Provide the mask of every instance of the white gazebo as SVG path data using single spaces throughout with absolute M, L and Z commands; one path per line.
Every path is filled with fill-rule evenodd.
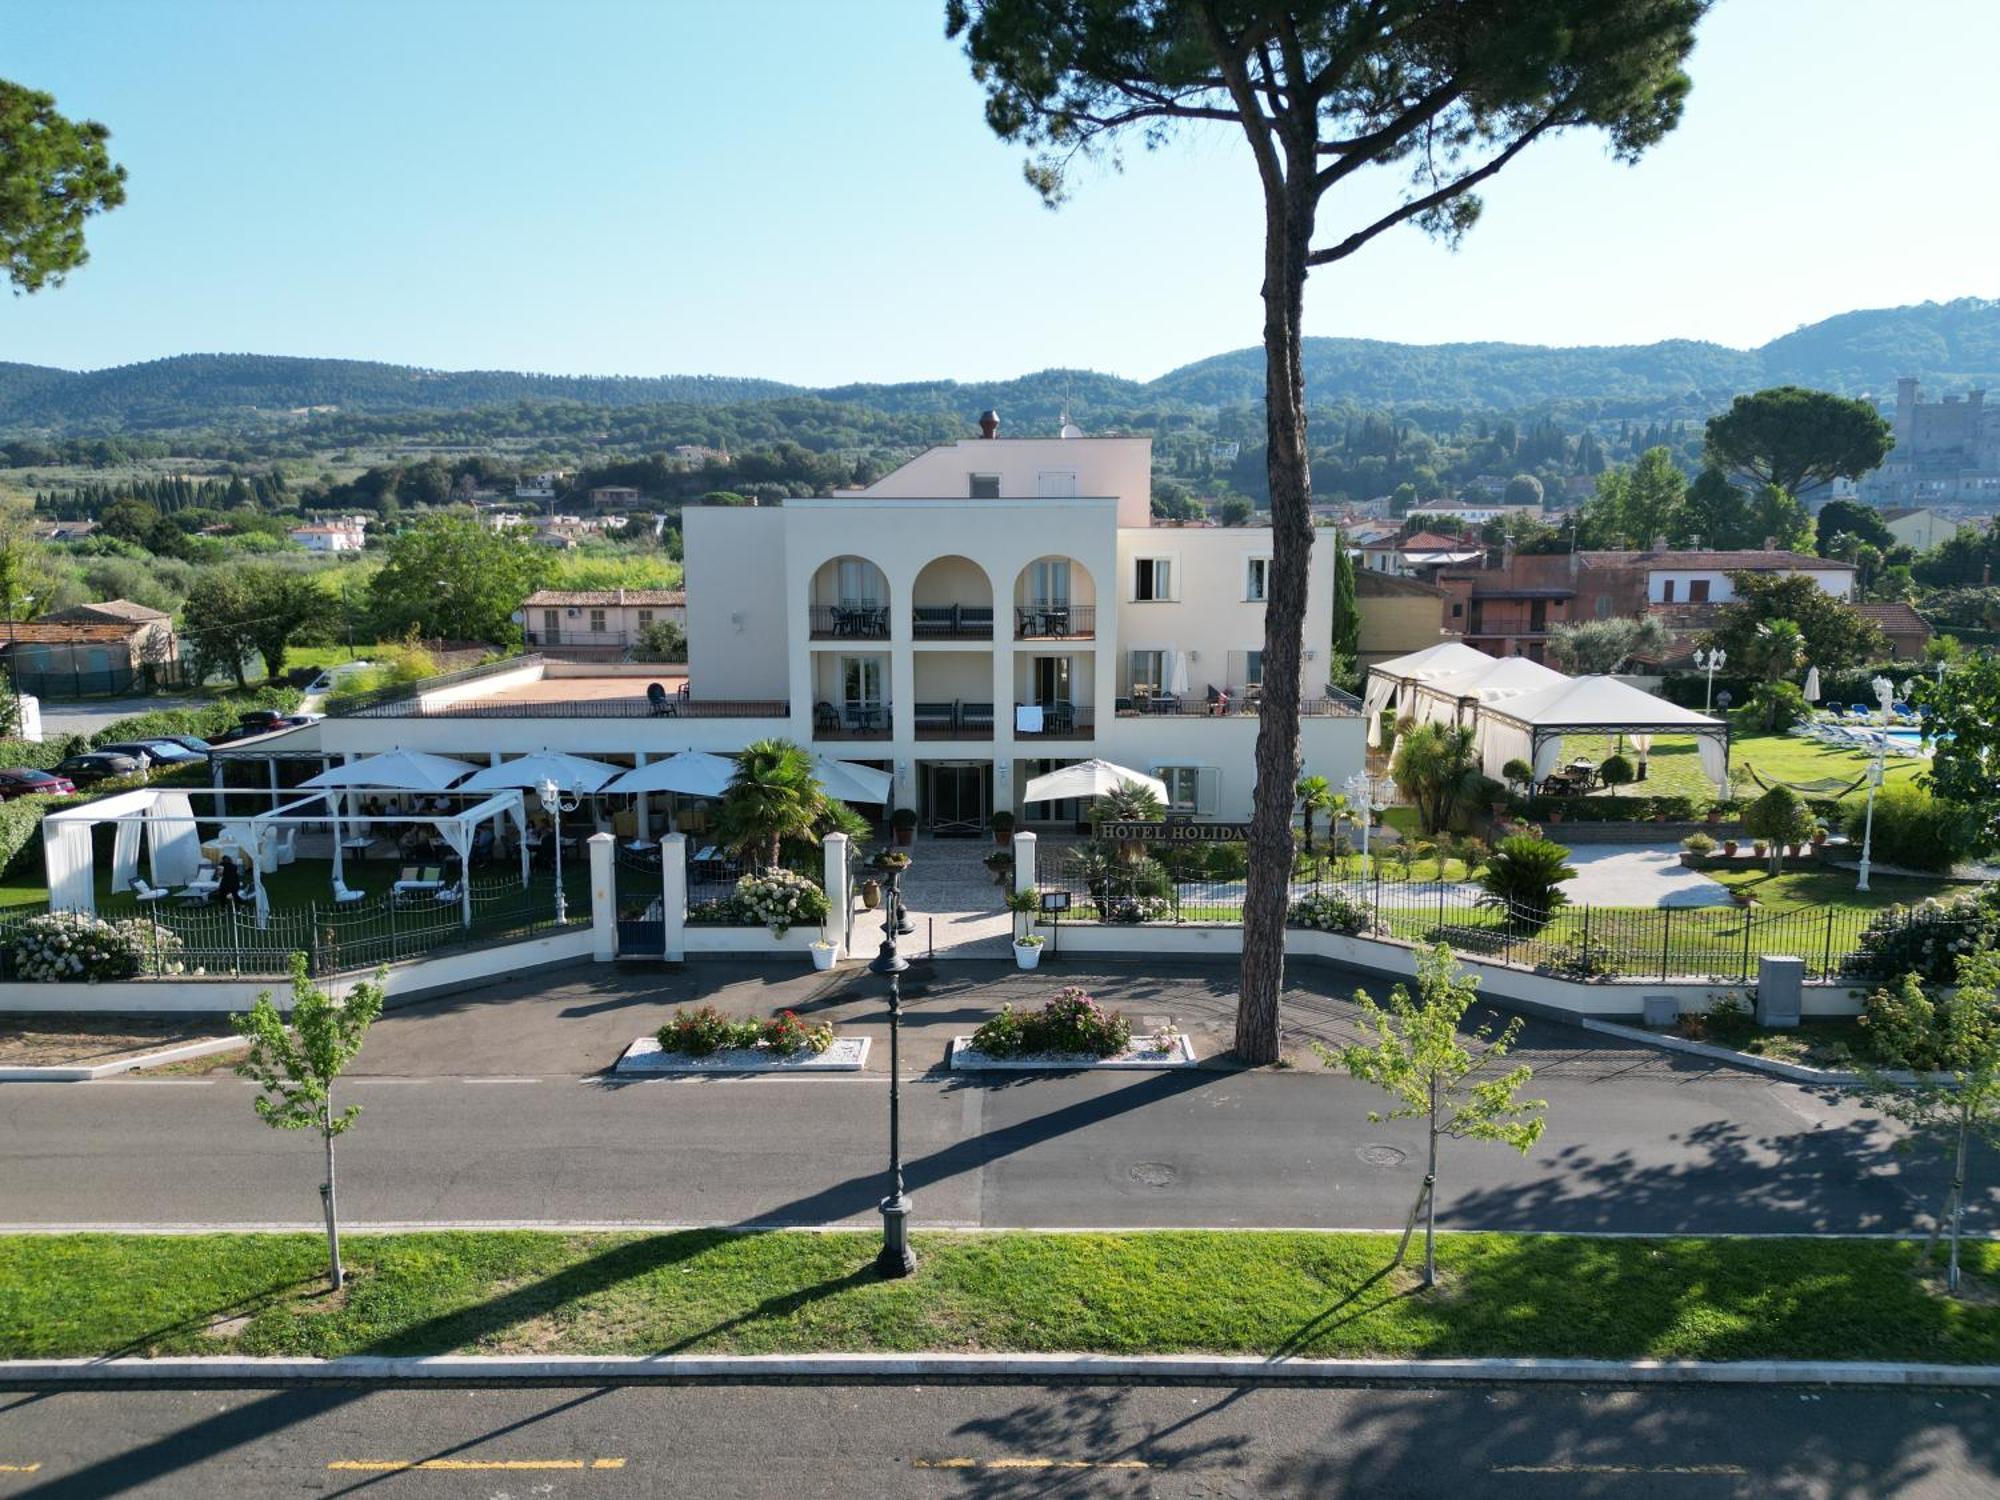
M 1537 783 L 1557 768 L 1563 736 L 1574 734 L 1627 734 L 1643 756 L 1657 734 L 1688 735 L 1697 738 L 1703 773 L 1727 795 L 1729 730 L 1725 722 L 1652 696 L 1613 677 L 1592 675 L 1566 679 L 1554 686 L 1480 706 L 1475 719 L 1476 744 L 1485 774 L 1498 780 L 1506 763 L 1518 759 L 1530 765 Z
M 1481 708 L 1555 687 L 1571 680 L 1564 674 L 1525 657 L 1514 656 L 1503 658 L 1485 656 L 1483 664 L 1424 678 L 1403 691 L 1403 710 L 1422 722 L 1470 723 Z
M 1482 671 L 1498 659 L 1458 641 L 1446 641 L 1430 647 L 1371 666 L 1364 691 L 1363 714 L 1367 724 L 1367 743 L 1371 748 L 1381 745 L 1380 720 L 1385 709 L 1393 709 L 1399 714 L 1414 710 L 1414 689 L 1420 685 L 1446 676 Z

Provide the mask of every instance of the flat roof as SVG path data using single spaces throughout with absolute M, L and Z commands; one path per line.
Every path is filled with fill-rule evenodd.
M 460 701 L 488 704 L 538 704 L 598 702 L 630 699 L 645 702 L 649 683 L 658 682 L 668 694 L 675 694 L 688 679 L 683 673 L 664 673 L 653 677 L 626 675 L 545 677 L 531 682 L 511 684 Z

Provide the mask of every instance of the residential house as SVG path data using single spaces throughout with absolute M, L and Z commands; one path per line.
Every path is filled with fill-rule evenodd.
M 1482 501 L 1440 501 L 1410 506 L 1407 515 L 1410 519 L 1431 518 L 1454 519 L 1471 526 L 1480 526 L 1496 519 L 1510 517 L 1538 521 L 1542 519 L 1542 508 L 1538 505 L 1505 504 L 1497 500 Z
M 1953 537 L 1957 529 L 1956 522 L 1929 508 L 1893 507 L 1881 511 L 1883 522 L 1896 543 L 1908 546 L 1920 553 L 1928 551 Z
M 89 520 L 45 520 L 33 522 L 32 531 L 38 541 L 57 543 L 83 540 L 99 531 L 99 523 Z
M 622 486 L 599 486 L 589 490 L 588 497 L 592 506 L 598 509 L 631 509 L 640 506 L 642 496 L 637 488 Z
M 686 593 L 680 589 L 621 589 L 587 591 L 543 589 L 531 594 L 512 618 L 522 626 L 528 649 L 545 654 L 599 658 L 621 658 L 635 646 L 649 626 L 661 620 L 686 629 L 687 620 Z
M 289 537 L 311 552 L 321 554 L 358 553 L 366 546 L 365 525 L 356 518 L 341 518 L 330 522 L 304 524 L 290 530 Z
M 1358 614 L 1357 662 L 1363 667 L 1421 650 L 1458 635 L 1440 625 L 1444 591 L 1420 580 L 1383 572 L 1356 570 L 1356 591 Z
M 1391 537 L 1365 543 L 1353 549 L 1357 558 L 1357 571 L 1373 571 L 1401 576 L 1427 578 L 1443 568 L 1464 566 L 1484 556 L 1484 550 L 1479 544 L 1424 531 L 1405 537 Z
M 522 476 L 516 486 L 514 493 L 516 499 L 532 501 L 551 501 L 556 498 L 563 484 L 574 475 L 572 470 L 551 470 Z
M 105 605 L 83 606 L 29 622 L 0 621 L 0 651 L 17 690 L 47 699 L 124 693 L 172 674 L 180 651 L 168 616 L 121 599 Z M 90 617 L 86 611 L 105 612 Z

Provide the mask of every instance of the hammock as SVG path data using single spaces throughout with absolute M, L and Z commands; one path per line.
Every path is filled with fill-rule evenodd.
M 1768 779 L 1759 773 L 1749 762 L 1745 761 L 1742 768 L 1758 786 L 1766 791 L 1781 785 L 1792 791 L 1808 796 L 1840 798 L 1864 786 L 1868 779 L 1866 774 L 1850 782 L 1827 777 L 1795 782 Z

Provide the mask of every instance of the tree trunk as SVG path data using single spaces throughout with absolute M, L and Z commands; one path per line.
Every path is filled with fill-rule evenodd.
M 1292 859 L 1291 808 L 1300 771 L 1299 722 L 1303 634 L 1312 536 L 1300 324 L 1308 247 L 1313 227 L 1312 156 L 1294 162 L 1282 191 L 1268 190 L 1264 294 L 1267 379 L 1267 470 L 1273 531 L 1255 761 L 1256 782 L 1248 848 L 1239 1003 L 1234 1048 L 1246 1063 L 1267 1064 L 1278 1061 L 1285 933 Z
M 1950 1193 L 1949 1224 L 1949 1254 L 1947 1276 L 1948 1291 L 1955 1295 L 1960 1285 L 1960 1244 L 1969 1126 L 1968 1120 L 1962 1113 L 1959 1123 L 1954 1172 Z
M 328 1242 L 330 1290 L 340 1292 L 344 1283 L 344 1273 L 340 1256 L 335 1183 L 335 1156 L 334 1137 L 331 1131 L 323 1128 L 326 1162 L 326 1179 L 322 1189 Z
M 1435 1185 L 1438 1151 L 1437 1108 L 1437 1082 L 1434 1073 L 1430 1081 L 1430 1110 L 1428 1120 L 1428 1148 L 1425 1190 L 1426 1209 L 1424 1286 L 1428 1288 L 1436 1286 L 1435 1247 Z

